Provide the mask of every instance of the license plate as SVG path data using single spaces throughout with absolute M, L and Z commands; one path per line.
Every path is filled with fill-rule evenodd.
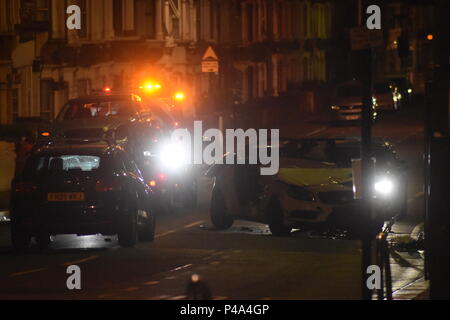
M 80 201 L 84 201 L 85 199 L 85 194 L 82 192 L 67 192 L 63 193 L 48 193 L 48 201 L 51 202 L 61 202 Z

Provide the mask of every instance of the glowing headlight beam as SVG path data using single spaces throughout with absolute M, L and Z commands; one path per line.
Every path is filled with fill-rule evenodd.
M 389 179 L 387 178 L 383 178 L 375 183 L 374 187 L 376 192 L 383 195 L 389 195 L 393 192 L 394 186 L 393 182 Z
M 169 169 L 175 170 L 179 168 L 188 163 L 186 151 L 184 147 L 180 144 L 168 144 L 162 149 L 161 154 L 161 161 L 163 166 Z

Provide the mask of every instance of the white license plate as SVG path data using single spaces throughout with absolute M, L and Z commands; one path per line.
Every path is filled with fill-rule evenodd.
M 82 192 L 65 192 L 63 193 L 48 193 L 48 197 L 47 198 L 49 202 L 65 202 L 80 201 L 84 201 L 85 199 L 85 194 Z

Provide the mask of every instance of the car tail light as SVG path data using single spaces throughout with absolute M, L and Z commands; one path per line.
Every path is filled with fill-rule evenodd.
M 46 137 L 46 138 L 51 136 L 51 132 L 47 131 L 44 131 L 40 133 L 41 138 L 42 137 Z
M 13 185 L 13 191 L 19 193 L 29 193 L 34 192 L 37 190 L 37 186 L 31 183 L 25 182 L 20 182 Z
M 99 180 L 97 181 L 96 182 L 96 186 L 95 188 L 96 192 L 107 192 L 121 190 L 121 187 L 116 183 L 115 183 L 111 180 Z

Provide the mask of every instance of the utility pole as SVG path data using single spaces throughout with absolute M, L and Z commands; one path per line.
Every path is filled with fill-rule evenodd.
M 362 257 L 363 300 L 371 300 L 371 292 L 367 287 L 367 277 L 368 279 L 367 269 L 372 263 L 373 220 L 372 199 L 373 179 L 372 144 L 372 56 L 372 48 L 364 50 L 363 54 L 367 60 L 367 75 L 363 81 L 363 90 L 362 94 L 363 102 L 361 128 L 361 149 L 362 171 L 361 181 L 362 183 L 362 196 L 361 215 L 363 220 L 361 225 Z
M 359 234 L 361 242 L 362 251 L 361 258 L 361 280 L 362 298 L 365 300 L 371 300 L 371 290 L 367 287 L 367 282 L 369 275 L 367 272 L 369 266 L 372 265 L 372 247 L 375 233 L 373 228 L 374 224 L 373 208 L 372 210 L 374 165 L 372 159 L 372 123 L 373 119 L 372 108 L 373 103 L 372 98 L 372 56 L 373 46 L 377 46 L 379 41 L 380 35 L 379 30 L 369 30 L 364 24 L 363 14 L 366 11 L 367 5 L 364 0 L 358 0 L 358 23 L 359 27 L 352 29 L 350 36 L 352 44 L 352 49 L 358 53 L 354 56 L 359 63 L 359 80 L 362 86 L 362 90 L 361 94 L 362 102 L 361 137 L 361 160 L 362 164 L 361 173 L 361 200 L 359 224 Z
M 448 119 L 449 91 L 449 69 L 450 47 L 449 27 L 447 14 L 450 8 L 447 0 L 436 0 L 434 4 L 435 14 L 434 20 L 435 24 L 433 39 L 431 44 L 434 57 L 433 58 L 432 69 L 430 78 L 427 82 L 426 102 L 425 149 L 426 186 L 425 191 L 426 208 L 425 221 L 425 258 L 427 275 L 430 282 L 430 299 L 450 299 L 450 256 L 448 252 L 450 245 L 450 206 L 449 202 L 450 188 L 450 169 L 448 165 L 448 160 L 450 156 L 450 145 Z

